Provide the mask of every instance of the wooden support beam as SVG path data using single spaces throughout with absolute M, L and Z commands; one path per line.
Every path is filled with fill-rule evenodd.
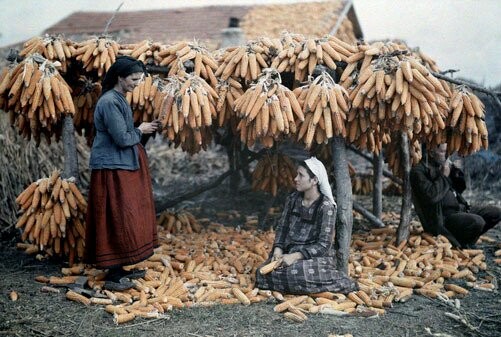
M 197 196 L 202 193 L 218 186 L 229 176 L 234 172 L 230 169 L 222 174 L 217 178 L 213 181 L 205 185 L 195 189 L 192 191 L 188 192 L 173 199 L 161 200 L 157 201 L 155 206 L 157 214 L 162 212 L 169 208 L 174 206 L 179 203 Z
M 244 159 L 245 162 L 242 163 L 234 169 L 230 169 L 225 172 L 213 181 L 205 185 L 179 196 L 172 199 L 168 199 L 160 200 L 155 203 L 156 212 L 158 214 L 171 207 L 172 207 L 181 202 L 195 197 L 204 192 L 217 187 L 229 176 L 243 167 L 261 156 L 265 152 L 254 153 L 249 151 L 247 152 L 248 158 Z
M 348 149 L 364 158 L 372 163 L 373 159 L 370 155 L 364 153 L 352 145 L 347 145 Z M 394 182 L 400 185 L 402 185 L 402 180 L 397 177 L 394 176 L 389 170 L 383 169 L 383 175 L 388 178 L 392 180 Z
M 336 253 L 337 269 L 348 274 L 348 264 L 349 260 L 353 221 L 352 210 L 352 187 L 348 167 L 348 162 L 346 154 L 346 143 L 344 138 L 338 136 L 331 139 L 331 146 L 333 166 L 333 171 L 336 183 L 337 220 L 336 223 L 335 248 Z
M 368 210 L 365 208 L 359 203 L 357 201 L 353 201 L 353 209 L 357 212 L 359 213 L 372 224 L 377 227 L 380 228 L 385 227 L 385 225 L 381 220 Z
M 410 160 L 409 141 L 408 136 L 406 132 L 400 132 L 400 161 L 402 169 L 403 175 L 403 180 L 402 203 L 400 215 L 400 222 L 397 231 L 397 245 L 404 241 L 408 239 L 409 235 L 409 228 L 411 217 L 412 200 L 411 197 L 410 172 L 411 166 Z
M 373 157 L 373 214 L 377 219 L 381 219 L 382 211 L 382 195 L 383 189 L 382 185 L 383 167 L 384 162 L 383 161 L 383 157 L 381 153 L 379 154 L 374 154 Z
M 64 156 L 64 167 L 62 176 L 67 179 L 67 178 L 74 177 L 77 184 L 80 184 L 79 170 L 78 165 L 78 155 L 77 153 L 75 136 L 73 120 L 72 116 L 66 114 L 63 118 L 62 136 Z

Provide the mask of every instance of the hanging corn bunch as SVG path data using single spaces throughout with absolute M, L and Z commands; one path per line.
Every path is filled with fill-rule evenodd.
M 105 73 L 115 61 L 119 51 L 119 44 L 115 41 L 108 37 L 100 36 L 80 43 L 76 45 L 76 49 L 73 55 L 77 60 L 83 62 L 83 68 L 86 72 L 97 71 L 97 76 L 102 77 Z
M 121 55 L 125 55 L 130 56 L 146 64 L 154 64 L 158 66 L 162 59 L 162 57 L 158 55 L 161 51 L 165 49 L 165 46 L 159 42 L 153 42 L 149 40 L 144 40 L 138 43 L 130 44 L 121 44 L 117 54 Z
M 270 66 L 272 58 L 279 53 L 282 48 L 281 42 L 277 39 L 260 38 L 260 39 L 248 42 L 248 43 L 242 46 L 227 48 L 221 58 L 219 67 L 214 75 L 226 81 L 230 77 L 237 79 L 243 79 L 248 82 L 257 80 L 259 75 L 264 69 Z
M 454 90 L 450 104 L 451 108 L 448 124 L 452 129 L 447 138 L 448 148 L 449 153 L 457 152 L 461 155 L 467 155 L 477 151 L 483 148 L 488 149 L 488 133 L 486 125 L 484 112 L 485 108 L 484 105 L 477 96 L 470 92 L 466 86 L 458 86 Z
M 159 117 L 162 104 L 166 94 L 163 89 L 167 85 L 166 81 L 158 76 L 146 75 L 143 79 L 134 89 L 133 91 L 127 93 L 126 98 L 130 105 L 133 111 L 134 123 L 149 122 Z
M 190 234 L 193 233 L 200 233 L 202 229 L 201 224 L 197 220 L 191 213 L 184 211 L 177 212 L 165 211 L 157 219 L 157 226 L 162 226 L 167 233 L 175 234 L 184 233 Z
M 185 63 L 189 61 L 193 62 L 193 72 L 196 76 L 200 76 L 214 87 L 217 85 L 217 80 L 215 74 L 214 74 L 218 67 L 218 64 L 206 47 L 196 41 L 191 42 L 180 42 L 167 47 L 158 52 L 159 66 L 166 66 L 170 67 L 168 75 L 170 76 L 177 75 L 183 75 L 179 72 L 184 72 L 186 67 Z
M 304 44 L 305 38 L 302 34 L 294 34 L 289 32 L 285 32 L 281 34 L 280 41 L 282 45 L 281 51 L 273 59 L 270 67 L 277 69 L 278 72 L 293 72 L 295 68 L 296 61 L 298 56 L 302 50 Z
M 351 176 L 351 181 L 353 194 L 358 195 L 369 195 L 372 193 L 373 189 L 373 176 L 371 175 L 356 175 L 352 177 Z
M 244 94 L 242 86 L 239 82 L 234 79 L 230 77 L 228 80 L 219 80 L 216 89 L 218 96 L 216 107 L 216 111 L 218 116 L 218 126 L 222 127 L 228 123 L 232 123 L 232 129 L 233 127 L 235 116 L 234 109 L 235 101 L 239 98 Z
M 51 62 L 59 61 L 61 64 L 61 72 L 66 73 L 68 65 L 75 50 L 73 43 L 69 40 L 64 40 L 61 35 L 54 36 L 46 34 L 45 37 L 34 37 L 23 44 L 23 49 L 19 52 L 19 56 L 23 57 L 37 53 L 41 55 Z
M 436 61 L 434 60 L 429 56 L 420 50 L 419 46 L 418 48 L 413 48 L 411 49 L 412 55 L 420 60 L 422 64 L 423 64 L 430 70 L 434 72 L 440 72 L 440 70 L 436 63 Z
M 93 80 L 88 77 L 81 75 L 74 90 L 73 102 L 76 110 L 73 120 L 76 131 L 80 133 L 84 130 L 89 141 L 92 136 L 92 133 L 94 121 L 93 120 L 94 110 L 102 90 L 101 83 L 92 81 Z
M 256 84 L 252 85 L 242 96 L 235 101 L 235 111 L 240 119 L 237 129 L 240 131 L 240 138 L 243 143 L 250 147 L 258 140 L 265 146 L 269 148 L 273 146 L 274 141 L 285 135 L 296 133 L 296 126 L 295 119 L 304 120 L 304 115 L 294 93 L 281 84 L 281 79 L 279 73 L 274 69 L 268 68 L 263 70 Z
M 402 171 L 400 153 L 400 141 L 391 141 L 388 145 L 384 153 L 388 166 L 391 170 L 395 176 L 402 177 Z M 417 139 L 413 140 L 410 140 L 409 148 L 409 152 L 410 156 L 411 166 L 417 165 L 422 157 L 421 142 Z M 394 136 L 393 139 L 398 139 L 401 137 Z
M 391 142 L 391 138 L 385 127 L 376 124 L 369 119 L 374 115 L 362 109 L 353 109 L 350 113 L 347 122 L 347 127 L 348 133 L 347 138 L 351 144 L 355 145 L 357 148 L 377 154 L 381 153 L 382 146 Z
M 375 130 L 379 139 L 383 138 L 381 132 L 386 133 L 388 128 L 392 131 L 401 130 L 405 131 L 411 140 L 415 135 L 439 134 L 443 133 L 448 112 L 448 106 L 446 100 L 448 94 L 440 81 L 436 78 L 417 60 L 412 57 L 404 55 L 408 52 L 392 44 L 388 46 L 377 44 L 377 47 L 359 46 L 362 50 L 366 48 L 361 70 L 357 78 L 357 83 L 351 92 L 350 96 L 353 100 L 353 107 L 357 109 L 349 113 L 348 120 L 350 124 L 349 140 L 357 139 L 357 135 L 364 133 L 364 129 Z M 345 81 L 355 69 L 349 65 L 340 79 Z M 388 54 L 377 54 L 387 50 L 391 52 Z M 381 145 L 375 140 L 378 151 Z M 369 62 L 369 56 L 374 59 Z M 356 118 L 355 122 L 351 123 Z
M 312 75 L 314 70 L 317 65 L 324 65 L 330 69 L 337 69 L 335 62 L 340 61 L 346 61 L 349 56 L 358 51 L 356 47 L 340 40 L 332 36 L 326 36 L 322 38 L 302 38 L 296 35 L 294 36 L 284 35 L 282 41 L 284 48 L 273 61 L 272 66 L 276 68 L 280 72 L 289 70 L 294 72 L 295 79 L 300 82 L 304 81 L 308 75 Z
M 328 73 L 322 72 L 311 84 L 295 89 L 296 94 L 301 107 L 305 115 L 304 121 L 299 124 L 298 141 L 303 141 L 308 150 L 314 141 L 318 144 L 325 143 L 334 136 L 346 136 L 345 119 L 350 107 L 350 104 L 347 91 L 342 87 L 334 82 Z
M 27 57 L 12 70 L 6 72 L 0 85 L 0 94 L 7 97 L 6 111 L 12 111 L 11 119 L 19 129 L 22 135 L 29 139 L 33 136 L 39 145 L 40 135 L 44 134 L 49 142 L 51 134 L 56 134 L 57 139 L 61 116 L 67 114 L 74 114 L 75 110 L 71 94 L 71 90 L 68 85 L 58 72 L 55 65 L 44 58 L 39 54 L 34 54 Z
M 72 179 L 61 179 L 58 170 L 54 170 L 49 178 L 43 178 L 31 184 L 16 198 L 16 202 L 20 207 L 22 214 L 14 227 L 24 230 L 20 240 L 32 242 L 37 247 L 29 246 L 29 253 L 35 253 L 41 250 L 49 255 L 67 256 L 71 266 L 75 260 L 83 257 L 85 237 L 85 224 L 84 219 L 87 208 L 87 203 Z
M 18 64 L 13 63 L 3 68 L 0 77 L 0 108 L 6 112 L 9 112 L 11 117 L 11 124 L 14 124 L 16 115 L 14 110 L 8 108 L 9 94 L 10 89 L 14 83 L 13 78 L 17 79 L 19 72 L 22 72 L 23 68 L 18 66 Z
M 268 192 L 275 197 L 279 188 L 289 190 L 294 187 L 294 178 L 296 175 L 296 168 L 291 159 L 287 156 L 280 153 L 275 153 L 263 156 L 258 162 L 252 174 L 252 186 L 253 190 L 259 190 Z
M 390 110 L 384 100 L 386 97 L 380 98 L 375 97 L 375 88 L 360 103 L 360 100 L 363 96 L 358 97 L 357 105 L 354 104 L 347 117 L 347 140 L 361 149 L 376 153 L 380 153 L 382 146 L 390 141 L 390 137 L 388 133 L 388 129 L 391 124 L 387 121 L 391 118 Z M 345 88 L 349 90 L 351 100 L 355 99 L 358 92 L 359 78 L 362 71 L 367 72 L 372 62 L 378 62 L 378 68 L 385 69 L 384 78 L 389 84 L 391 81 L 391 76 L 385 72 L 391 73 L 392 67 L 396 67 L 396 61 L 400 52 L 405 52 L 404 47 L 393 43 L 376 43 L 370 46 L 360 45 L 358 51 L 347 58 L 347 65 L 342 74 L 340 80 L 340 84 Z M 378 55 L 384 53 L 395 55 L 395 59 L 388 57 L 377 58 Z M 394 89 L 394 88 L 389 90 L 388 97 Z
M 376 42 L 370 45 L 364 44 L 358 45 L 356 50 L 346 60 L 347 64 L 341 76 L 340 83 L 342 85 L 347 89 L 353 87 L 358 84 L 358 77 L 366 68 L 370 66 L 373 60 L 385 55 L 393 55 L 398 59 L 400 58 L 400 54 L 406 54 L 408 50 L 407 46 L 399 43 L 391 42 L 392 41 L 384 43 L 382 42 Z
M 212 125 L 212 119 L 217 118 L 216 113 L 216 104 L 218 97 L 216 91 L 210 86 L 200 76 L 185 74 L 181 77 L 177 76 L 169 79 L 170 83 L 166 87 L 166 96 L 162 105 L 160 114 L 163 127 L 163 133 L 165 137 L 175 142 L 176 146 L 181 145 L 182 149 L 192 154 L 198 152 L 202 149 L 206 149 L 212 138 L 210 126 Z
M 362 70 L 369 65 L 377 57 L 388 54 L 393 54 L 400 59 L 402 55 L 411 55 L 431 71 L 437 72 L 439 69 L 436 62 L 418 48 L 411 48 L 401 41 L 389 41 L 383 42 L 379 41 L 371 44 L 359 44 L 356 52 L 346 59 L 349 67 L 345 69 L 345 80 L 350 74 L 358 72 L 358 69 Z M 355 63 L 362 61 L 363 65 L 360 67 Z

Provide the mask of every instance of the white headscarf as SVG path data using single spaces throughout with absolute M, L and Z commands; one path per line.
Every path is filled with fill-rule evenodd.
M 319 186 L 320 192 L 326 197 L 335 205 L 336 205 L 329 182 L 327 172 L 322 162 L 315 157 L 312 157 L 304 161 L 308 167 L 317 178 Z

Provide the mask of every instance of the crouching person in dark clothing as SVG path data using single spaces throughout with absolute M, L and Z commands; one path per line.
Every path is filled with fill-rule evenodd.
M 495 226 L 501 219 L 501 208 L 496 206 L 470 206 L 461 194 L 466 188 L 464 174 L 461 169 L 451 163 L 446 156 L 447 144 L 443 144 L 429 150 L 418 165 L 412 168 L 410 175 L 413 201 L 416 212 L 422 224 L 424 231 L 433 235 L 443 235 L 448 238 L 453 246 L 463 248 L 471 248 L 482 234 Z

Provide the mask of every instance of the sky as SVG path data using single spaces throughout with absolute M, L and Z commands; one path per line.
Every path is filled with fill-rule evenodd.
M 354 6 L 365 37 L 366 41 L 391 38 L 403 39 L 412 47 L 417 47 L 437 61 L 441 69 L 460 69 L 457 76 L 472 79 L 483 85 L 490 87 L 501 84 L 501 25 L 499 21 L 501 14 L 501 2 L 496 0 L 354 0 Z M 0 47 L 26 40 L 39 34 L 74 11 L 113 11 L 123 2 L 122 11 L 147 9 L 170 8 L 192 6 L 246 4 L 284 3 L 299 2 L 295 0 L 189 0 L 23 0 L 0 0 Z

